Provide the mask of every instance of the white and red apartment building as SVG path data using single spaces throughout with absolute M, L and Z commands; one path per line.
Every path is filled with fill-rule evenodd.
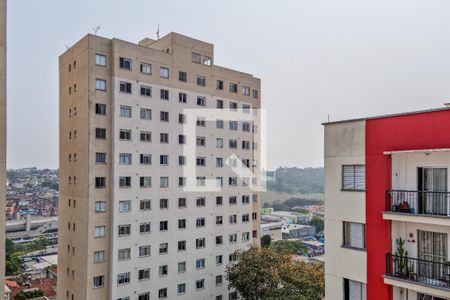
M 440 109 L 325 123 L 325 173 L 326 299 L 411 300 L 433 300 L 450 299 L 450 190 L 450 106 Z

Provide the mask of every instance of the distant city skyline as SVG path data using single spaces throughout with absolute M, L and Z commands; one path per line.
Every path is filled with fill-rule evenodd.
M 58 56 L 96 26 L 101 26 L 97 35 L 122 38 L 134 43 L 145 37 L 155 38 L 159 23 L 161 36 L 172 31 L 210 42 L 216 46 L 215 63 L 251 73 L 262 80 L 262 104 L 268 114 L 268 168 L 273 169 L 279 166 L 315 167 L 323 165 L 323 129 L 321 123 L 327 121 L 328 115 L 334 120 L 440 107 L 450 99 L 450 38 L 448 34 L 450 1 L 390 1 L 384 0 L 368 3 L 354 0 L 342 1 L 300 1 L 288 0 L 275 3 L 271 1 L 237 1 L 215 2 L 212 6 L 211 1 L 151 1 L 135 0 L 132 9 L 119 0 L 79 1 L 68 9 L 66 3 L 56 0 L 41 1 L 9 1 L 8 12 L 8 168 L 33 167 L 58 168 Z

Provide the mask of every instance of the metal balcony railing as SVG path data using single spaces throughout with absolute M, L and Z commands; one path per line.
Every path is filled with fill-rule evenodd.
M 450 192 L 440 192 L 418 191 L 396 190 L 390 190 L 386 192 L 386 210 L 388 211 L 413 214 L 426 215 L 446 216 L 450 216 Z
M 399 256 L 388 253 L 386 256 L 386 276 L 395 277 L 400 279 L 419 283 L 441 288 L 450 289 L 450 262 L 445 263 L 432 261 L 422 260 L 414 258 Z

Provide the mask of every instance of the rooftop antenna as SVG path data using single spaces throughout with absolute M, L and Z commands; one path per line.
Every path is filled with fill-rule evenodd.
M 97 35 L 98 30 L 102 27 L 99 26 L 97 26 L 93 28 L 94 34 L 96 37 Z
M 156 33 L 157 35 L 157 40 L 159 40 L 160 36 L 160 27 L 159 29 L 160 25 L 158 23 L 158 28 Z
M 328 122 L 330 122 L 330 115 L 328 113 Z

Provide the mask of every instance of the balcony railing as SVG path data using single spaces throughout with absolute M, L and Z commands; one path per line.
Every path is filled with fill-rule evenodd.
M 414 214 L 444 216 L 450 216 L 450 192 L 440 192 L 418 191 L 396 190 L 390 190 L 386 192 L 386 211 Z
M 416 258 L 404 257 L 399 256 L 388 253 L 386 256 L 386 275 L 404 280 L 411 281 L 436 287 L 450 289 L 450 263 L 448 262 L 444 263 L 417 259 Z

